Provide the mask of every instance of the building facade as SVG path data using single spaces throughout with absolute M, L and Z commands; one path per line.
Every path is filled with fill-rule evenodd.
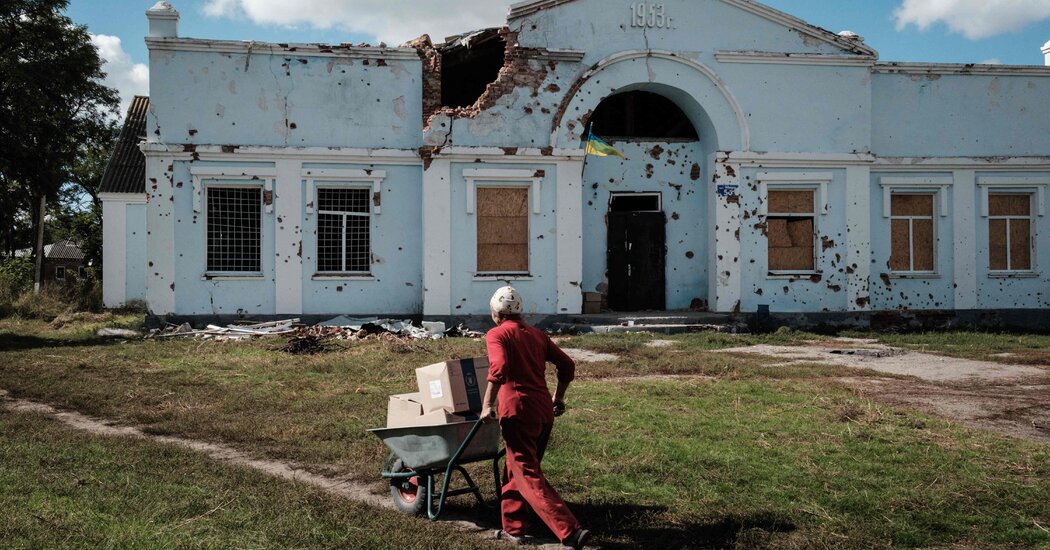
M 107 228 L 106 277 L 123 277 L 123 289 L 140 289 L 153 314 L 200 315 L 420 314 L 431 317 L 484 314 L 493 289 L 510 281 L 528 297 L 530 314 L 579 314 L 584 291 L 602 293 L 614 311 L 704 309 L 717 312 L 856 313 L 887 311 L 1039 310 L 1050 307 L 1050 223 L 1045 212 L 1050 175 L 1050 67 L 885 63 L 858 35 L 831 33 L 750 0 L 636 2 L 597 0 L 538 0 L 512 5 L 506 27 L 469 33 L 436 45 L 426 36 L 401 47 L 234 42 L 180 38 L 177 12 L 163 1 L 149 11 L 150 99 L 145 131 L 143 192 L 107 195 L 111 209 L 129 208 L 120 230 Z M 592 129 L 626 157 L 584 157 L 584 142 Z M 144 235 L 143 245 L 123 250 L 116 233 Z M 106 294 L 110 306 L 132 297 Z

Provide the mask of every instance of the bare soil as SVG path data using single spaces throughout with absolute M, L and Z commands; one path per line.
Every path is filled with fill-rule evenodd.
M 956 358 L 920 353 L 884 346 L 869 340 L 835 339 L 795 347 L 779 346 L 753 346 L 723 350 L 729 353 L 766 355 L 783 359 L 769 367 L 806 363 L 831 364 L 886 373 L 893 377 L 845 377 L 838 380 L 857 390 L 863 397 L 891 404 L 921 410 L 972 427 L 996 432 L 1010 437 L 1041 442 L 1050 442 L 1050 365 L 1016 365 Z

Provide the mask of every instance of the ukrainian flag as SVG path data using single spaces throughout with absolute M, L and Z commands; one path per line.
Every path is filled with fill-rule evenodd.
M 601 139 L 599 138 L 589 131 L 589 133 L 586 150 L 586 155 L 593 155 L 601 157 L 617 156 L 626 161 L 626 157 L 623 154 Z

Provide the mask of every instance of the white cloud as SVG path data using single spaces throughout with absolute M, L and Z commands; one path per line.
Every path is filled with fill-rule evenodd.
M 121 40 L 118 36 L 101 35 L 91 35 L 92 42 L 96 47 L 104 63 L 102 69 L 106 73 L 105 84 L 117 90 L 120 96 L 120 118 L 125 115 L 133 97 L 137 95 L 148 95 L 149 89 L 149 70 L 145 64 L 135 63 L 130 56 L 123 50 Z
M 985 65 L 1001 65 L 1002 61 L 998 58 L 991 58 L 980 62 L 980 64 Z
M 904 0 L 902 5 L 894 11 L 898 31 L 913 23 L 921 30 L 925 30 L 938 23 L 945 23 L 951 31 L 960 33 L 973 41 L 1019 30 L 1027 26 L 1050 18 L 1050 0 Z
M 206 15 L 225 18 L 244 17 L 257 24 L 286 26 L 307 25 L 323 30 L 338 29 L 375 36 L 379 40 L 394 46 L 425 34 L 429 34 L 435 42 L 442 42 L 445 37 L 483 28 L 504 25 L 511 0 L 372 0 L 299 0 L 292 2 L 285 0 L 207 0 L 203 10 Z

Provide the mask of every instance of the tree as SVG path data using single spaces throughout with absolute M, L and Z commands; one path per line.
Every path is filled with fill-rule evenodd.
M 102 84 L 102 61 L 85 27 L 76 25 L 61 12 L 68 6 L 68 0 L 3 0 L 0 4 L 0 185 L 18 190 L 8 198 L 21 204 L 0 205 L 0 223 L 14 223 L 20 215 L 31 220 L 37 232 L 41 232 L 44 220 L 37 205 L 56 200 L 65 184 L 71 181 L 75 167 L 86 153 L 85 144 L 98 143 L 111 136 L 118 100 L 116 92 Z M 42 257 L 41 243 L 37 244 L 36 258 Z

